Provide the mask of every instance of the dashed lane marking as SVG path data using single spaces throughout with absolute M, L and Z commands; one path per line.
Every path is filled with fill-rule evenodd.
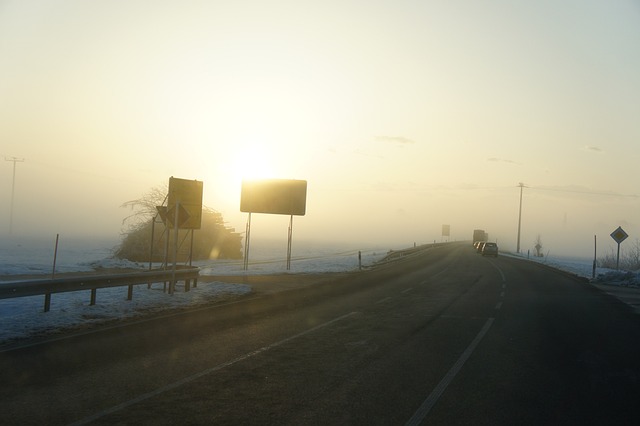
M 489 318 L 485 323 L 483 327 L 478 334 L 453 366 L 443 378 L 406 424 L 406 426 L 417 426 L 422 423 L 432 408 L 461 369 L 490 328 L 495 318 Z
M 506 278 L 504 273 L 503 272 L 494 262 L 489 260 L 489 262 L 493 267 L 497 269 L 500 274 L 502 278 L 502 282 L 506 282 Z

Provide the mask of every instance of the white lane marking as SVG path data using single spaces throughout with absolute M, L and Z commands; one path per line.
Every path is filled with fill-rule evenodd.
M 505 292 L 503 290 L 500 295 L 500 297 L 504 297 L 505 296 Z
M 422 404 L 416 412 L 406 424 L 406 426 L 416 426 L 422 423 L 432 408 L 461 369 L 473 352 L 479 343 L 490 328 L 495 318 L 489 318 L 486 322 L 483 327 L 454 365 Z
M 387 297 L 377 301 L 376 304 L 380 304 L 390 300 L 393 298 L 391 297 Z
M 495 309 L 498 310 L 500 310 L 503 304 L 503 302 L 498 302 L 496 305 Z
M 107 415 L 124 409 L 135 404 L 179 387 L 205 376 L 245 360 L 282 345 L 300 337 L 318 330 L 357 314 L 357 312 L 351 312 L 351 313 L 341 316 L 312 328 L 279 341 L 256 350 L 240 356 L 234 359 L 194 374 L 150 392 L 141 395 L 135 398 L 99 412 L 93 415 L 72 423 L 71 426 L 85 425 Z
M 471 316 L 453 315 L 442 315 L 438 317 L 440 318 L 453 319 L 475 320 L 485 320 L 488 318 L 484 317 Z
M 491 261 L 489 259 L 489 262 L 493 267 L 497 269 L 501 276 L 503 282 L 506 282 L 506 278 L 502 270 L 496 265 Z
M 432 276 L 434 277 L 431 278 L 435 278 L 442 274 L 446 272 L 450 269 L 451 265 L 449 266 L 446 267 L 446 268 L 439 272 Z
M 413 288 L 408 288 L 404 290 L 400 293 L 404 294 L 409 292 L 413 290 Z
M 503 289 L 506 289 L 506 284 L 503 283 L 502 286 Z

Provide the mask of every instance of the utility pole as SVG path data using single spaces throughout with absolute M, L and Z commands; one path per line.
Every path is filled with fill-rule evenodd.
M 520 187 L 520 191 L 519 212 L 518 226 L 517 241 L 517 253 L 520 253 L 520 248 L 521 226 L 522 206 L 523 188 L 525 187 L 524 183 L 520 182 L 518 186 Z
M 15 186 L 16 164 L 18 162 L 25 162 L 24 158 L 10 157 L 11 158 L 5 157 L 5 161 L 9 161 L 13 162 L 13 170 L 12 189 L 11 196 L 10 213 L 9 234 L 12 235 L 13 221 L 14 200 L 15 190 Z

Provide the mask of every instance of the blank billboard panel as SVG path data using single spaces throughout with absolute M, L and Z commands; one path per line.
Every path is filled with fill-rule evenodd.
M 272 179 L 270 180 L 265 180 L 243 181 L 242 186 L 241 199 L 240 212 L 294 215 L 305 216 L 306 210 L 307 180 L 294 180 Z

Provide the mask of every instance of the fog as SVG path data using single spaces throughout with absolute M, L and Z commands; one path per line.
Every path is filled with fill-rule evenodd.
M 492 241 L 497 241 L 502 250 L 516 251 L 520 188 L 515 185 L 501 188 L 426 188 L 402 191 L 354 190 L 322 194 L 322 182 L 310 181 L 307 197 L 307 212 L 305 216 L 294 216 L 293 227 L 294 247 L 297 241 L 315 241 L 327 244 L 369 245 L 395 247 L 434 242 L 471 240 L 473 229 L 484 229 Z M 52 187 L 26 178 L 31 169 L 26 162 L 18 165 L 14 202 L 13 233 L 8 235 L 10 202 L 2 204 L 3 238 L 16 240 L 37 238 L 54 241 L 56 233 L 67 239 L 83 239 L 116 244 L 127 227 L 122 221 L 131 211 L 120 206 L 124 201 L 141 197 L 147 190 L 139 187 L 138 192 L 108 180 L 100 187 L 99 180 L 88 177 Z M 594 237 L 598 238 L 598 254 L 603 255 L 614 249 L 615 243 L 609 235 L 620 225 L 631 236 L 622 246 L 633 244 L 640 234 L 636 220 L 639 210 L 637 197 L 582 192 L 576 189 L 542 188 L 524 187 L 523 194 L 520 248 L 523 253 L 533 249 L 539 235 L 543 243 L 543 253 L 562 256 L 592 257 L 594 250 Z M 259 214 L 252 215 L 252 239 L 280 239 L 285 245 L 290 217 L 283 215 Z M 244 231 L 248 215 L 239 211 L 239 203 L 232 202 L 222 211 L 227 224 L 240 232 Z M 5 183 L 2 195 L 5 200 L 10 199 L 10 186 Z M 450 236 L 442 236 L 442 225 L 450 225 Z M 204 182 L 205 189 L 210 185 Z
M 119 206 L 167 183 L 170 176 L 204 181 L 203 204 L 221 212 L 229 225 L 243 232 L 248 214 L 240 212 L 241 180 L 258 178 L 300 179 L 308 182 L 306 215 L 294 218 L 293 240 L 397 246 L 447 240 L 470 240 L 474 229 L 483 229 L 505 250 L 516 250 L 520 189 L 523 182 L 521 251 L 531 250 L 540 235 L 544 253 L 592 257 L 595 235 L 602 253 L 616 245 L 608 234 L 621 225 L 630 236 L 623 248 L 640 236 L 638 182 L 640 94 L 640 7 L 634 2 L 621 2 L 612 8 L 608 2 L 517 3 L 496 0 L 475 4 L 443 2 L 375 3 L 354 0 L 345 4 L 254 1 L 238 4 L 226 2 L 162 1 L 150 11 L 147 1 L 89 2 L 35 0 L 0 2 L 0 158 L 0 234 L 5 239 L 66 237 L 118 241 L 128 211 Z M 251 238 L 287 238 L 288 216 L 254 215 Z M 449 238 L 440 235 L 444 224 L 451 226 Z

